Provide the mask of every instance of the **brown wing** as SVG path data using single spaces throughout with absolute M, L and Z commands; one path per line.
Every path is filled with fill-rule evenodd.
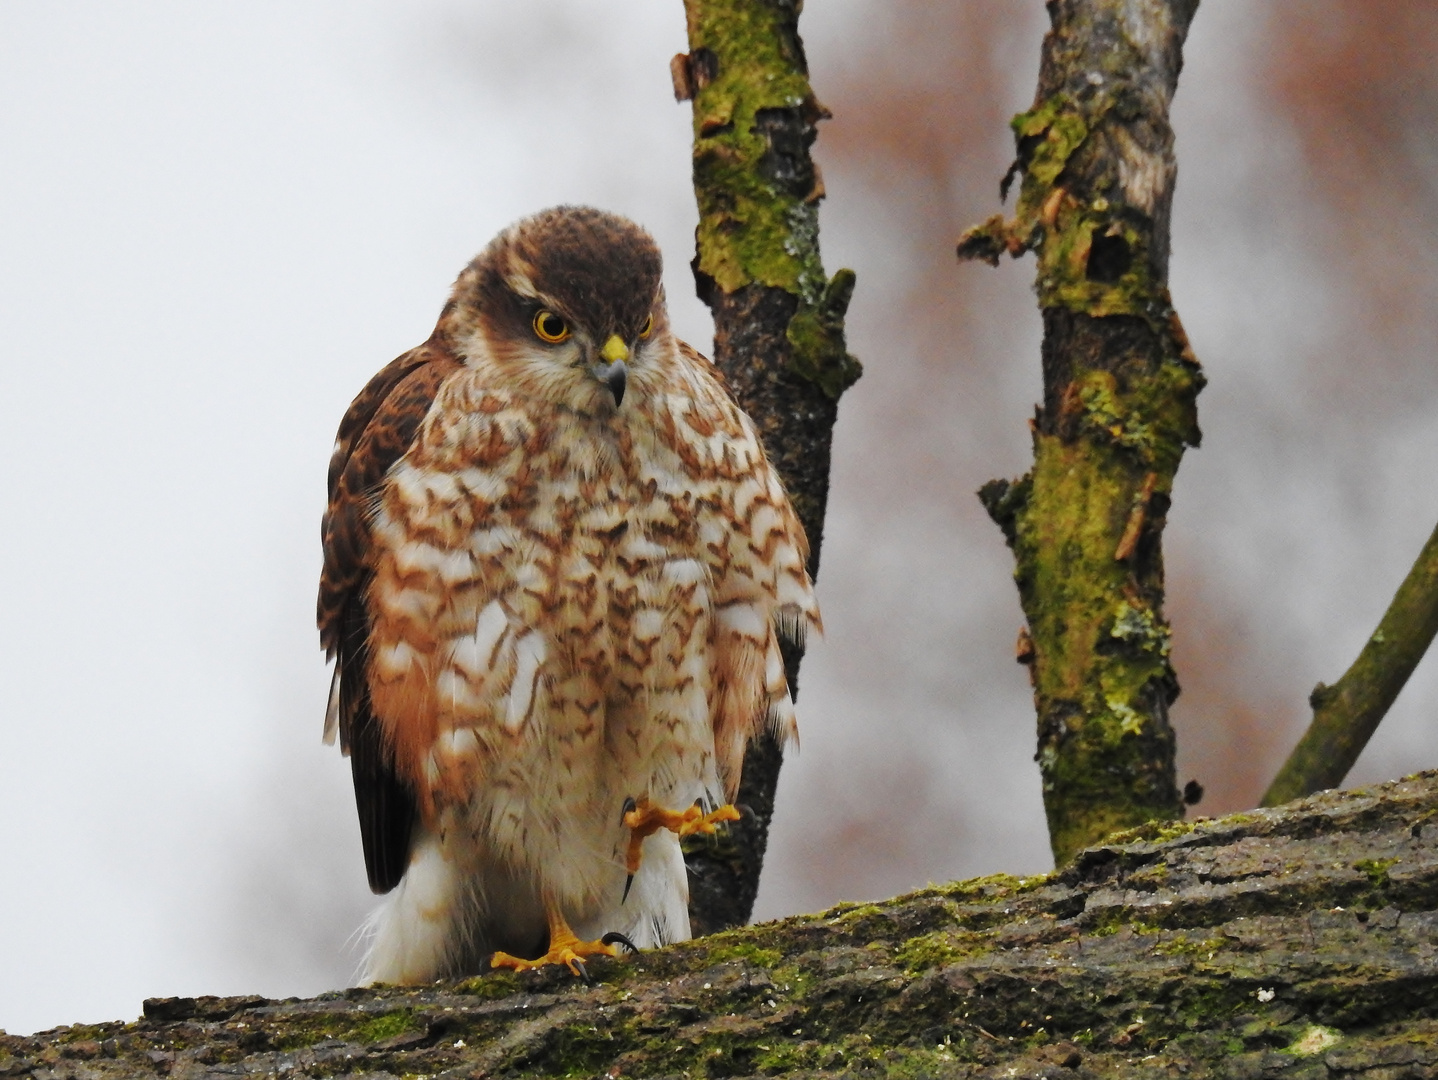
M 378 490 L 388 471 L 410 447 L 443 379 L 459 366 L 452 354 L 433 340 L 393 361 L 373 378 L 352 403 L 339 428 L 328 477 L 329 501 L 322 523 L 324 561 L 319 590 L 317 619 L 323 648 L 335 661 L 334 685 L 326 727 L 337 722 L 342 750 L 350 757 L 370 888 L 379 893 L 389 892 L 405 874 L 416 807 L 414 795 L 396 773 L 371 704 L 366 672 L 370 631 L 365 595 L 372 573 L 370 562 L 370 522 Z

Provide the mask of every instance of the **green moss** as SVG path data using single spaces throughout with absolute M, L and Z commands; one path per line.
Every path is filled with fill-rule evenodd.
M 454 988 L 457 993 L 486 1000 L 496 1000 L 511 996 L 523 990 L 523 985 L 517 975 L 511 972 L 496 970 L 463 981 Z
M 1090 130 L 1089 123 L 1067 95 L 1057 94 L 1044 101 L 1031 111 L 1013 116 L 1009 125 L 1020 140 L 1032 140 L 1026 173 L 1040 189 L 1051 187 L 1058 179 L 1073 153 L 1083 144 Z
M 836 399 L 861 376 L 862 366 L 857 359 L 847 352 L 843 322 L 855 285 L 855 273 L 843 268 L 830 280 L 819 303 L 801 306 L 787 325 L 786 336 L 792 348 L 789 370 L 816 384 L 830 397 Z
M 1182 816 L 1177 793 L 1146 773 L 1153 742 L 1172 739 L 1154 711 L 1154 701 L 1165 697 L 1173 676 L 1168 655 L 1168 628 L 1130 587 L 1131 568 L 1114 557 L 1143 483 L 1143 473 L 1114 449 L 1038 433 L 1029 499 L 1014 517 L 1014 549 L 1018 565 L 1017 578 L 1035 648 L 1034 684 L 1041 708 L 1061 708 L 1064 726 L 1039 746 L 1055 860 L 1061 864 L 1077 850 L 1112 832 L 1150 819 Z M 1132 777 L 1128 791 L 1115 790 L 1114 776 Z
M 1134 449 L 1146 456 L 1151 456 L 1154 434 L 1152 426 L 1139 419 L 1132 408 L 1122 398 L 1118 390 L 1116 377 L 1112 372 L 1104 370 L 1085 371 L 1074 384 L 1085 413 L 1085 422 L 1095 431 L 1111 438 L 1119 445 Z
M 1127 930 L 1136 935 L 1151 935 L 1161 933 L 1163 929 L 1158 923 L 1134 918 L 1130 909 L 1116 906 L 1102 909 L 1096 913 L 1084 916 L 1084 932 L 1097 937 L 1110 936 L 1122 930 Z
M 1179 934 L 1154 944 L 1154 951 L 1160 954 L 1173 957 L 1208 958 L 1220 953 L 1227 943 L 1221 938 L 1205 938 Z
M 333 1013 L 309 1014 L 302 1017 L 288 1017 L 276 1022 L 272 1040 L 275 1049 L 283 1051 L 304 1047 L 326 1038 L 330 1038 L 363 1044 L 374 1044 L 412 1030 L 420 1030 L 412 1009 L 403 1008 L 397 1010 L 358 1017 L 349 1014 Z
M 706 963 L 713 965 L 734 961 L 743 961 L 756 966 L 768 969 L 773 968 L 780 964 L 783 958 L 780 952 L 774 949 L 768 949 L 746 942 L 729 945 L 721 945 L 709 949 L 705 958 Z
M 949 899 L 971 902 L 998 902 L 1018 895 L 1035 891 L 1050 882 L 1052 875 L 1035 875 L 1023 877 L 1000 873 L 983 877 L 954 882 L 940 886 L 935 891 L 936 895 Z
M 941 930 L 908 939 L 895 953 L 895 961 L 911 974 L 943 967 L 991 952 L 993 948 L 992 942 L 983 934 L 959 930 Z
M 1152 276 L 1146 234 L 1108 216 L 1061 200 L 1053 227 L 1049 229 L 1039 251 L 1038 289 L 1043 307 L 1064 307 L 1097 317 L 1115 315 L 1149 316 L 1156 298 L 1167 292 Z M 1123 251 L 1128 268 L 1115 281 L 1099 280 L 1090 275 L 1094 245 L 1100 240 Z
M 1018 483 L 986 487 L 982 495 L 1014 551 L 1018 584 L 1034 649 L 1031 670 L 1040 716 L 1039 756 L 1055 859 L 1061 865 L 1076 851 L 1115 830 L 1183 816 L 1172 772 L 1172 735 L 1161 706 L 1173 697 L 1170 630 L 1161 612 L 1161 566 L 1153 554 L 1138 554 L 1141 544 L 1159 532 L 1183 449 L 1198 442 L 1195 400 L 1203 378 L 1188 356 L 1164 297 L 1143 300 L 1145 322 L 1162 332 L 1151 338 L 1133 330 L 1131 355 L 1117 358 L 1074 351 L 1072 376 L 1034 437 L 1034 469 Z M 1111 309 L 1070 304 L 1090 315 L 1114 314 Z
M 1365 874 L 1374 886 L 1380 888 L 1386 888 L 1389 883 L 1389 869 L 1401 860 L 1397 857 L 1381 859 L 1366 859 L 1357 861 L 1352 864 L 1353 869 Z
M 801 109 L 813 99 L 806 75 L 785 48 L 785 13 L 779 5 L 696 3 L 690 13 L 690 48 L 711 50 L 717 58 L 717 75 L 694 96 L 694 181 L 700 204 L 697 268 L 728 293 L 755 281 L 816 301 L 827 283 L 819 266 L 816 207 L 767 178 L 761 164 L 770 147 L 756 120 L 764 110 Z
M 808 993 L 814 982 L 814 977 L 811 972 L 796 964 L 788 964 L 771 969 L 770 976 L 775 985 L 774 993 L 786 995 L 795 999 L 801 999 Z
M 958 1058 L 951 1047 L 913 1049 L 905 1047 L 891 1051 L 883 1060 L 881 1075 L 888 1080 L 927 1080 L 952 1073 Z
M 846 924 L 874 917 L 882 917 L 885 911 L 879 904 L 843 901 L 821 913 L 820 918 L 830 920 L 836 920 L 842 924 Z
M 1163 821 L 1151 820 L 1140 825 L 1128 828 L 1112 833 L 1103 840 L 1104 845 L 1117 846 L 1142 843 L 1162 844 L 1194 832 L 1195 824 L 1187 821 Z
M 855 285 L 854 271 L 845 269 L 828 278 L 821 263 L 818 240 L 818 173 L 814 173 L 814 190 L 796 191 L 791 165 L 775 168 L 775 159 L 795 152 L 793 147 L 774 147 L 769 138 L 770 119 L 782 115 L 787 124 L 812 125 L 824 112 L 813 96 L 800 54 L 792 46 L 797 10 L 769 3 L 713 3 L 697 0 L 688 7 L 691 56 L 707 49 L 715 58 L 716 75 L 694 95 L 693 174 L 699 209 L 696 268 L 727 294 L 753 284 L 784 290 L 798 301 L 785 333 L 790 349 L 787 368 L 836 399 L 861 375 L 861 365 L 846 349 L 843 320 Z M 800 169 L 809 166 L 805 146 Z
M 59 1045 L 85 1041 L 102 1041 L 114 1035 L 118 1026 L 114 1024 L 96 1025 L 76 1024 L 67 1028 L 63 1034 L 53 1040 Z

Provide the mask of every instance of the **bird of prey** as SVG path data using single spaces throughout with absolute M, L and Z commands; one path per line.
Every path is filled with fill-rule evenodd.
M 461 273 L 428 341 L 390 363 L 355 398 L 340 425 L 329 471 L 318 616 L 322 644 L 335 663 L 325 734 L 350 756 L 369 885 L 389 897 L 373 918 L 364 981 L 411 984 L 479 972 L 487 961 L 517 969 L 560 962 L 582 975 L 583 957 L 688 938 L 687 880 L 678 837 L 737 817 L 732 805 L 747 742 L 766 729 L 785 739 L 797 730 L 779 645 L 819 626 L 803 529 L 754 429 L 710 363 L 671 332 L 661 282 L 661 256 L 651 236 L 629 220 L 591 208 L 556 207 L 510 225 Z

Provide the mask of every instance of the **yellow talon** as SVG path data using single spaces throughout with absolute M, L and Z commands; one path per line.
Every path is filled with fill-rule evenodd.
M 599 955 L 614 957 L 618 955 L 618 947 L 604 941 L 583 941 L 577 938 L 556 903 L 546 896 L 545 903 L 550 938 L 548 952 L 532 961 L 497 950 L 491 960 L 491 968 L 509 968 L 516 971 L 529 970 L 548 965 L 563 964 L 575 975 L 589 981 L 583 962 L 584 957 Z M 621 935 L 607 935 L 617 938 Z
M 706 814 L 697 803 L 683 811 L 672 811 L 653 805 L 645 798 L 624 813 L 622 821 L 631 831 L 626 857 L 627 872 L 632 876 L 639 867 L 641 846 L 644 839 L 661 829 L 667 829 L 682 837 L 698 833 L 715 834 L 718 823 L 740 820 L 741 814 L 735 806 L 727 803 Z

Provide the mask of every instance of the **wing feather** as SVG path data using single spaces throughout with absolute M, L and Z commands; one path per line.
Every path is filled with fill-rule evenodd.
M 316 614 L 323 647 L 336 664 L 326 721 L 327 739 L 337 727 L 342 750 L 350 757 L 367 872 L 371 888 L 379 894 L 395 888 L 405 872 L 417 806 L 414 794 L 395 771 L 390 750 L 371 703 L 367 674 L 370 628 L 365 596 L 372 575 L 370 525 L 378 490 L 389 470 L 407 452 L 443 380 L 459 366 L 455 357 L 433 340 L 393 361 L 373 378 L 352 403 L 340 425 L 328 477 L 329 502 L 322 523 L 324 561 Z
M 718 542 L 710 567 L 720 612 L 714 625 L 712 646 L 714 693 L 711 716 L 720 777 L 730 798 L 737 792 L 746 746 L 766 731 L 783 741 L 798 741 L 797 726 L 780 644 L 802 648 L 807 632 L 823 630 L 806 564 L 809 548 L 804 529 L 765 450 L 757 428 L 730 396 L 720 370 L 684 341 L 677 342 L 696 394 L 691 408 L 704 415 L 670 423 L 665 430 L 674 441 L 693 439 L 687 448 L 675 445 L 691 472 L 695 490 L 714 490 L 719 497 L 705 501 L 718 516 L 724 539 Z M 724 432 L 722 457 L 708 447 L 709 433 Z M 685 435 L 686 425 L 696 436 Z

